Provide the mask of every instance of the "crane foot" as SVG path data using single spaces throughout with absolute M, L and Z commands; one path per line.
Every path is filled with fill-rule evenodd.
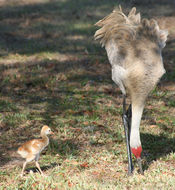
M 133 168 L 129 168 L 128 171 L 128 176 L 132 176 L 133 175 L 133 171 L 134 169 Z
M 142 165 L 141 158 L 137 158 L 137 162 L 139 167 L 140 173 L 140 174 L 144 175 L 143 168 L 142 170 Z

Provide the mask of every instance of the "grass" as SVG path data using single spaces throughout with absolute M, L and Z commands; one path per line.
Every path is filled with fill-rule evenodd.
M 165 23 L 170 33 L 169 40 L 163 54 L 165 67 L 167 72 L 158 86 L 149 97 L 145 108 L 140 129 L 143 149 L 143 165 L 145 172 L 144 176 L 139 174 L 137 165 L 134 158 L 135 170 L 133 176 L 127 177 L 127 163 L 126 148 L 121 116 L 122 110 L 122 94 L 112 81 L 110 67 L 104 49 L 100 48 L 99 44 L 92 39 L 96 28 L 93 24 L 110 12 L 117 3 L 111 0 L 105 1 L 80 0 L 76 1 L 64 0 L 37 0 L 17 1 L 4 1 L 0 3 L 0 69 L 1 73 L 0 96 L 0 189 L 56 189 L 89 190 L 94 189 L 98 190 L 137 189 L 174 189 L 175 173 L 174 167 L 175 163 L 175 124 L 174 77 L 175 73 L 173 69 L 175 44 L 173 40 L 175 36 L 173 22 L 167 21 L 175 19 L 171 4 L 166 4 L 166 11 L 163 3 L 157 4 L 149 9 L 137 2 L 137 7 L 146 17 L 155 16 L 160 23 Z M 38 137 L 41 127 L 45 124 L 49 125 L 55 134 L 50 140 L 48 148 L 43 152 L 39 161 L 42 169 L 48 177 L 41 177 L 32 163 L 27 166 L 25 178 L 20 178 L 22 162 L 16 152 L 18 146 L 27 140 Z M 125 7 L 129 6 L 126 1 Z

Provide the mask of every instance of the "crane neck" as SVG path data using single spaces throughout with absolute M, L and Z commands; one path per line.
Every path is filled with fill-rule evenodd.
M 47 135 L 44 133 L 42 131 L 40 135 L 44 141 L 44 143 L 45 141 L 47 145 L 49 143 L 49 139 Z

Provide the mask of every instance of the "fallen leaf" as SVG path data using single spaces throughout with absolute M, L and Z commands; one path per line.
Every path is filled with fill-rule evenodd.
M 164 123 L 164 120 L 158 120 L 157 123 Z
M 85 125 L 88 125 L 90 123 L 86 121 L 82 123 Z
M 159 126 L 156 125 L 151 125 L 150 128 L 155 128 Z
M 91 173 L 94 175 L 99 175 L 99 172 L 95 171 Z
M 69 180 L 68 182 L 68 186 L 71 187 L 73 186 L 73 182 L 72 184 Z
M 85 162 L 79 165 L 84 168 L 85 168 L 89 167 L 88 162 Z

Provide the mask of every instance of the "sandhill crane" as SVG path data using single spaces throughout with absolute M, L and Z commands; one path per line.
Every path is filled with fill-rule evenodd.
M 141 159 L 142 148 L 141 144 L 139 128 L 146 98 L 153 89 L 161 77 L 165 72 L 162 59 L 161 51 L 165 47 L 168 33 L 166 30 L 160 30 L 156 20 L 141 19 L 140 13 L 136 13 L 136 9 L 134 6 L 126 17 L 120 6 L 119 9 L 115 9 L 112 13 L 96 23 L 95 25 L 101 27 L 101 28 L 97 30 L 94 36 L 95 40 L 99 39 L 102 46 L 105 46 L 112 71 L 112 80 L 118 85 L 122 92 L 123 96 L 123 121 L 127 146 L 128 164 L 128 173 L 130 176 L 133 172 L 133 168 L 131 152 L 135 155 L 141 172 L 143 174 Z M 130 95 L 131 103 L 126 111 L 126 95 Z
M 49 138 L 46 136 L 49 134 L 53 134 L 53 133 L 50 128 L 46 125 L 44 125 L 41 130 L 41 132 L 40 134 L 42 138 L 40 139 L 36 139 L 30 140 L 26 142 L 22 145 L 19 147 L 17 151 L 21 156 L 22 157 L 26 159 L 24 163 L 23 164 L 22 172 L 21 173 L 21 177 L 22 177 L 24 173 L 24 169 L 25 169 L 27 163 L 32 161 L 35 160 L 36 166 L 39 170 L 42 175 L 43 175 L 43 173 L 38 162 L 41 151 L 49 144 Z

